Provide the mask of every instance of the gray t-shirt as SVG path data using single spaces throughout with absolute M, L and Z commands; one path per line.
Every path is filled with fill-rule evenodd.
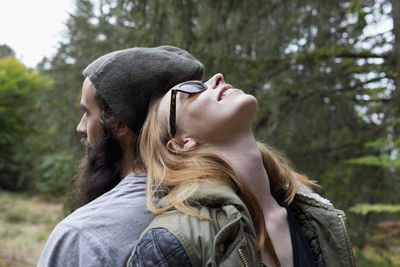
M 40 258 L 37 266 L 83 266 L 87 267 L 94 266 L 125 266 L 126 262 L 138 240 L 140 235 L 155 216 L 146 209 L 146 178 L 145 174 L 136 174 L 125 177 L 116 187 L 84 206 L 76 210 L 57 225 L 51 234 L 47 242 Z

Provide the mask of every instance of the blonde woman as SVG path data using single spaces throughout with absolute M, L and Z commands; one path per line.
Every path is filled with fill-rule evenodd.
M 164 97 L 153 103 L 141 134 L 141 155 L 147 169 L 147 207 L 158 216 L 143 233 L 126 266 L 264 266 L 331 266 L 353 266 L 354 262 L 343 213 L 335 209 L 329 201 L 312 192 L 310 188 L 314 183 L 291 169 L 284 158 L 273 152 L 266 145 L 256 142 L 251 127 L 258 103 L 254 97 L 234 88 L 225 82 L 222 74 L 216 74 L 206 82 L 191 81 L 174 86 Z

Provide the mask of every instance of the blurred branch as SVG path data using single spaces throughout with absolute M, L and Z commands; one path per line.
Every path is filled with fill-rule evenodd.
M 391 34 L 393 32 L 392 29 L 379 33 L 376 33 L 372 35 L 367 36 L 363 38 L 360 38 L 356 41 L 359 43 L 375 41 L 377 38 L 378 37 L 382 37 L 387 34 Z
M 354 142 L 350 142 L 350 143 L 340 145 L 340 146 L 331 147 L 327 148 L 317 149 L 312 149 L 305 151 L 301 152 L 303 153 L 297 153 L 292 155 L 298 157 L 305 156 L 313 154 L 313 155 L 320 154 L 328 154 L 332 152 L 332 151 L 336 151 L 340 150 L 359 146 L 359 144 Z
M 378 212 L 378 213 L 382 212 L 395 213 L 400 212 L 400 205 L 384 204 L 369 204 L 361 203 L 363 204 L 358 204 L 350 208 L 349 211 L 360 214 L 364 215 L 371 212 Z
M 366 100 L 353 98 L 354 102 L 363 103 L 389 103 L 392 99 L 385 98 L 379 99 L 374 99 Z
M 345 53 L 340 53 L 334 54 L 336 53 L 330 54 L 328 54 L 320 56 L 320 58 L 336 57 L 337 58 L 379 58 L 388 59 L 390 55 L 386 54 L 375 54 L 366 52 L 356 53 L 349 53 L 343 52 Z
M 334 92 L 341 91 L 341 92 L 350 91 L 358 89 L 363 86 L 367 84 L 379 81 L 386 78 L 393 78 L 385 74 L 385 76 L 380 77 L 376 77 L 357 84 L 353 86 L 346 87 L 341 89 L 333 90 Z

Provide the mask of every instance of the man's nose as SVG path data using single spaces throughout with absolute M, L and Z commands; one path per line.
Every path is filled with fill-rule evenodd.
M 86 135 L 86 121 L 84 117 L 82 117 L 82 118 L 77 126 L 76 131 L 78 133 L 84 135 Z

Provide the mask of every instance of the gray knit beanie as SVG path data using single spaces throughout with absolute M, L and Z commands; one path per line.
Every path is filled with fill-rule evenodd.
M 83 75 L 89 78 L 98 92 L 110 107 L 115 114 L 138 136 L 142 126 L 146 118 L 148 107 L 151 101 L 165 94 L 170 88 L 179 83 L 190 80 L 201 80 L 204 70 L 204 65 L 186 51 L 177 47 L 169 46 L 158 46 L 160 47 L 148 48 L 136 47 L 123 50 L 115 51 L 100 57 L 87 66 L 83 71 Z

